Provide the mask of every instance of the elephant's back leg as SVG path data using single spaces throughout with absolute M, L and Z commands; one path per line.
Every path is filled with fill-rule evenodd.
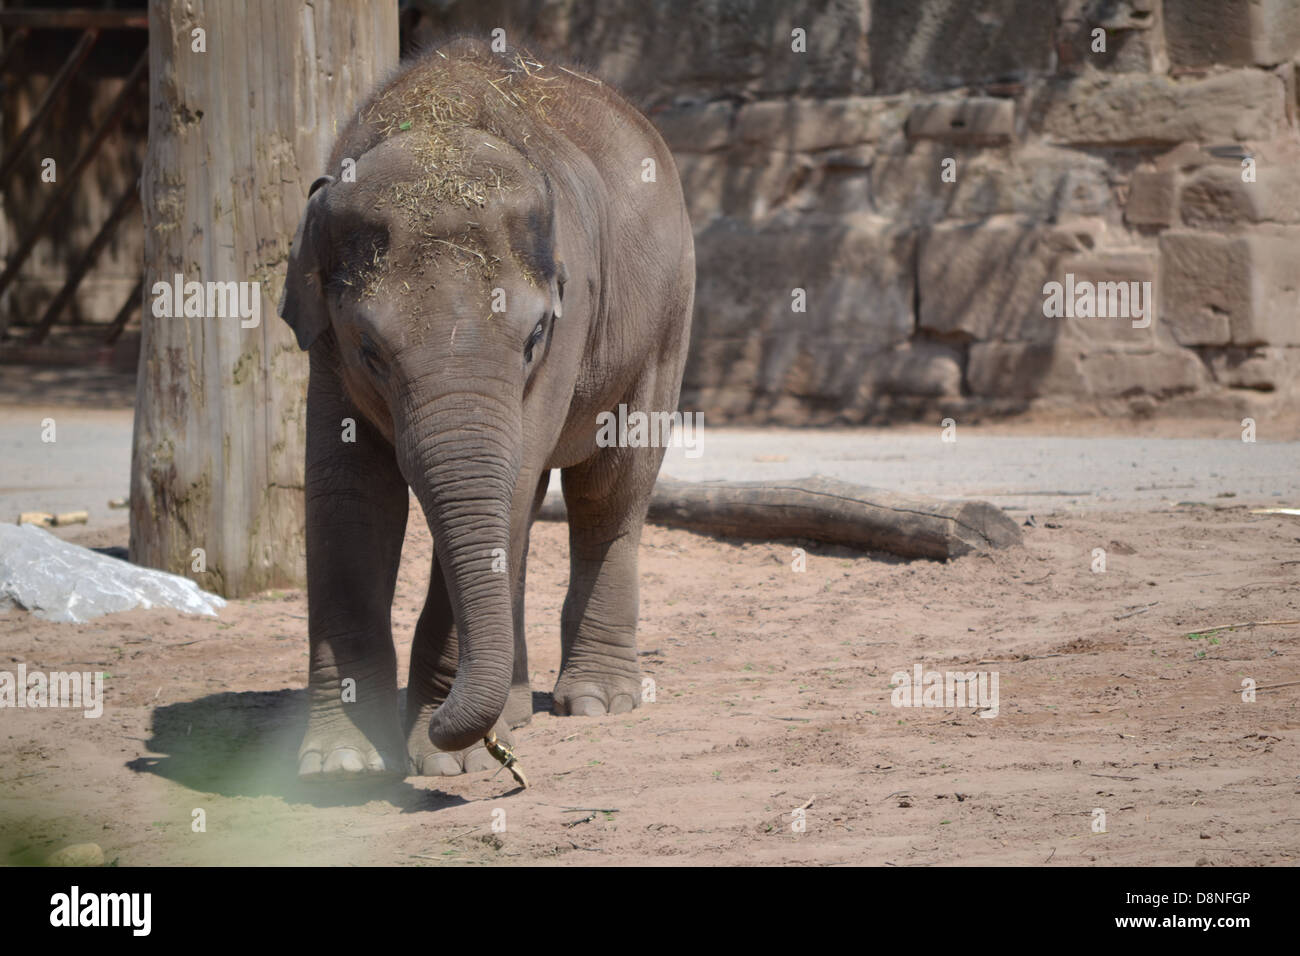
M 640 705 L 642 690 L 636 640 L 639 607 L 638 550 L 643 524 L 665 449 L 651 445 L 643 447 L 603 447 L 584 463 L 562 470 L 570 543 L 570 583 L 562 614 L 562 663 L 554 694 L 553 713 L 580 716 L 625 712 Z M 668 412 L 675 411 L 681 370 L 669 363 L 646 375 L 623 401 L 629 411 Z

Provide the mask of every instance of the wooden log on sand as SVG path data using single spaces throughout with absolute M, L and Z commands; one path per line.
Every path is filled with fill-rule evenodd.
M 883 551 L 904 557 L 944 560 L 1021 544 L 1021 528 L 997 506 L 985 501 L 946 500 L 876 489 L 822 477 L 812 477 L 781 481 L 726 482 L 685 482 L 661 477 L 655 488 L 647 517 L 651 523 L 723 536 L 755 540 L 803 538 L 867 550 Z M 543 520 L 565 519 L 563 497 L 553 492 L 546 497 L 539 517 Z

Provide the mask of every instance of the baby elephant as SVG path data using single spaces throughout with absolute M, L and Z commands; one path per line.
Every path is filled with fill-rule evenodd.
M 638 541 L 664 449 L 658 441 L 598 442 L 601 413 L 675 412 L 687 349 L 694 290 L 694 241 L 670 151 L 648 121 L 600 80 L 517 53 L 498 54 L 479 40 L 459 39 L 410 64 L 373 95 L 343 132 L 330 155 L 331 174 L 315 181 L 292 247 L 280 313 L 310 356 L 305 490 L 310 642 L 310 719 L 299 755 L 299 776 L 314 780 L 453 774 L 497 766 L 481 744 L 491 730 L 504 740 L 533 713 L 524 636 L 525 563 L 530 527 L 544 496 L 550 468 L 561 469 L 570 530 L 571 574 L 561 622 L 562 666 L 554 691 L 555 714 L 616 714 L 639 706 L 641 685 L 636 649 Z M 436 544 L 429 589 L 412 644 L 405 718 L 401 727 L 390 614 L 408 511 L 408 487 L 414 491 Z

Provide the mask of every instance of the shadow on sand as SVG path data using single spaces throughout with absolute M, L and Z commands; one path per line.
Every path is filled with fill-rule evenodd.
M 307 691 L 286 689 L 278 691 L 227 692 L 158 707 L 153 711 L 147 755 L 126 762 L 133 772 L 155 774 L 194 791 L 232 797 L 276 796 L 288 803 L 321 807 L 354 806 L 381 799 L 405 812 L 433 811 L 469 802 L 461 796 L 413 786 L 404 780 L 327 784 L 302 784 L 296 776 L 297 751 L 307 719 Z

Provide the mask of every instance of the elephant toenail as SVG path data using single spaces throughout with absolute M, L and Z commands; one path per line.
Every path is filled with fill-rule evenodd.
M 462 769 L 459 763 L 452 754 L 440 752 L 426 756 L 422 762 L 422 776 L 451 776 L 460 774 Z
M 317 751 L 308 751 L 301 756 L 298 770 L 299 776 L 312 776 L 319 775 L 322 771 L 322 755 Z
M 580 696 L 569 700 L 568 711 L 571 716 L 595 716 L 604 715 L 607 711 L 604 702 L 593 696 Z
M 326 759 L 323 768 L 323 772 L 328 773 L 342 772 L 347 773 L 360 773 L 365 771 L 366 765 L 360 753 L 356 750 L 349 748 L 342 748 L 332 752 Z
M 494 769 L 499 766 L 485 748 L 476 748 L 465 755 L 464 766 L 465 772 L 476 772 Z

